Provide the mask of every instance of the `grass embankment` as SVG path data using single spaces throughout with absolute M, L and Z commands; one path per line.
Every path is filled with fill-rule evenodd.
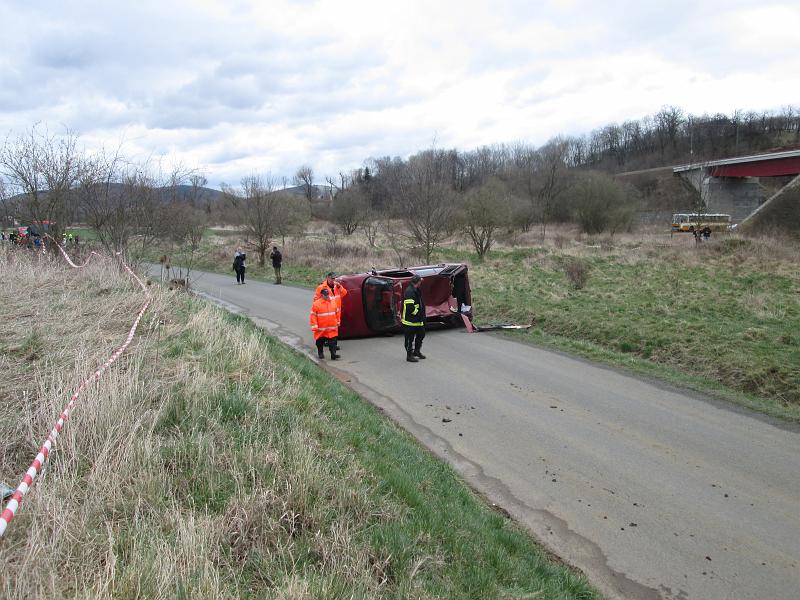
M 558 251 L 535 249 L 512 251 L 474 265 L 474 303 L 481 308 L 480 315 L 492 320 L 536 323 L 532 339 L 676 383 L 715 393 L 769 414 L 800 421 L 800 272 L 797 268 L 800 251 L 763 241 L 727 238 L 693 248 L 632 243 L 593 249 L 573 247 Z M 574 289 L 565 275 L 565 265 L 578 256 L 589 274 L 584 289 Z
M 12 599 L 45 597 L 184 598 L 593 598 L 597 596 L 577 575 L 550 560 L 514 523 L 487 508 L 448 468 L 358 397 L 306 359 L 246 321 L 177 292 L 154 290 L 156 298 L 132 347 L 96 386 L 85 391 L 44 471 L 0 544 L 0 596 Z M 0 477 L 16 485 L 75 385 L 118 345 L 142 299 L 141 293 L 109 262 L 70 272 L 59 262 L 36 261 L 28 253 L 0 254 L 0 301 L 4 306 L 0 348 Z
M 502 245 L 483 262 L 462 243 L 444 248 L 433 260 L 469 261 L 476 318 L 478 323 L 507 322 L 536 324 L 531 331 L 516 337 L 553 347 L 719 396 L 784 419 L 800 421 L 800 246 L 789 240 L 753 239 L 722 236 L 697 246 L 690 236 L 634 234 L 608 238 L 585 238 L 555 228 L 547 241 L 517 239 L 517 247 Z M 398 260 L 384 244 L 372 250 L 356 235 L 332 244 L 323 231 L 314 235 L 287 241 L 283 278 L 288 284 L 315 285 L 329 268 L 343 273 L 396 264 Z M 233 249 L 241 242 L 234 232 L 209 236 L 195 263 L 195 268 L 228 273 Z M 579 259 L 588 273 L 584 289 L 575 289 L 564 271 L 567 261 Z M 251 252 L 247 276 L 271 281 L 271 266 L 258 267 Z

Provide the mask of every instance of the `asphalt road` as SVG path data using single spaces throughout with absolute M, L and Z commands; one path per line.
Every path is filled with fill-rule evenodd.
M 688 392 L 642 380 L 562 354 L 518 343 L 494 334 L 468 334 L 461 329 L 428 333 L 423 350 L 428 359 L 415 364 L 405 362 L 402 336 L 341 341 L 343 359 L 325 368 L 385 411 L 435 453 L 449 462 L 472 486 L 527 527 L 550 550 L 585 573 L 606 596 L 624 598 L 797 600 L 800 596 L 800 430 Z M 291 344 L 315 357 L 308 321 L 311 291 L 250 281 L 239 287 L 231 276 L 199 273 L 193 288 L 237 308 Z

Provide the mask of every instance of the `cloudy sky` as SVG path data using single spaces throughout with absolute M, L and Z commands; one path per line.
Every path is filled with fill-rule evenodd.
M 141 159 L 164 156 L 204 170 L 213 186 L 255 173 L 291 176 L 302 163 L 312 164 L 320 184 L 325 176 L 360 166 L 368 156 L 404 156 L 432 145 L 470 149 L 481 145 L 522 140 L 538 146 L 554 135 L 587 133 L 600 125 L 651 114 L 664 105 L 675 105 L 693 113 L 775 109 L 800 102 L 800 3 L 728 0 L 655 2 L 559 0 L 292 1 L 266 0 L 0 1 L 0 134 L 17 134 L 41 121 L 53 132 L 69 127 L 87 148 L 123 146 L 126 155 Z

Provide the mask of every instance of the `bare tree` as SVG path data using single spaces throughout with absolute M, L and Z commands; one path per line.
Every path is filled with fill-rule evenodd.
M 464 194 L 459 215 L 460 223 L 464 231 L 469 237 L 480 259 L 483 259 L 490 250 L 494 242 L 494 236 L 499 228 L 510 223 L 510 211 L 512 204 L 507 186 L 497 178 L 490 178 L 479 188 L 474 188 Z
M 77 191 L 77 196 L 88 224 L 94 229 L 104 247 L 111 252 L 121 252 L 134 262 L 144 256 L 156 240 L 174 240 L 176 235 L 182 236 L 185 225 L 181 210 L 183 203 L 177 189 L 185 180 L 187 172 L 183 166 L 175 166 L 165 173 L 159 165 L 154 166 L 148 163 L 141 165 L 127 163 L 118 151 L 110 155 L 100 152 L 86 159 Z
M 274 235 L 277 229 L 277 219 L 278 207 L 282 194 L 274 194 L 275 188 L 275 180 L 270 176 L 263 178 L 256 175 L 251 175 L 242 179 L 239 191 L 223 183 L 223 191 L 228 201 L 240 211 L 244 231 L 258 255 L 258 264 L 263 267 Z
M 558 137 L 551 140 L 536 153 L 536 168 L 538 184 L 536 191 L 540 210 L 539 215 L 541 226 L 541 236 L 544 241 L 547 226 L 553 219 L 557 203 L 565 192 L 569 184 L 568 171 L 566 162 L 569 148 L 569 142 L 563 138 Z
M 14 220 L 13 213 L 7 187 L 4 180 L 0 177 L 0 229 L 11 226 L 13 226 Z
M 450 170 L 450 154 L 436 149 L 423 152 L 410 158 L 405 168 L 399 172 L 395 182 L 395 192 L 397 215 L 404 221 L 408 233 L 425 257 L 426 262 L 430 262 L 434 250 L 448 237 L 455 227 L 454 216 L 454 191 L 449 183 L 452 174 Z
M 303 165 L 298 168 L 294 177 L 294 185 L 302 187 L 307 201 L 310 207 L 318 195 L 318 191 L 314 183 L 314 175 L 313 168 L 308 165 Z
M 177 264 L 182 268 L 179 277 L 188 283 L 191 271 L 199 254 L 202 240 L 208 224 L 208 215 L 204 210 L 192 206 L 190 201 L 171 204 L 167 207 L 165 216 L 170 224 L 168 234 L 168 239 L 173 245 L 173 252 L 177 251 L 177 254 L 173 254 L 173 267 Z M 183 268 L 187 269 L 184 275 Z
M 402 229 L 400 220 L 392 218 L 392 214 L 388 211 L 384 211 L 381 216 L 380 224 L 380 228 L 389 244 L 397 259 L 399 268 L 406 266 L 409 249 L 407 242 L 408 240 L 408 234 Z
M 363 203 L 363 214 L 360 222 L 360 226 L 366 237 L 370 247 L 375 248 L 377 243 L 377 237 L 380 229 L 381 215 L 380 211 L 372 206 L 368 196 Z
M 160 168 L 152 168 L 146 164 L 142 166 L 130 166 L 123 175 L 121 192 L 123 196 L 123 202 L 129 202 L 133 235 L 129 239 L 124 251 L 134 260 L 144 255 L 156 240 L 169 239 L 173 225 L 170 218 L 171 209 L 175 202 L 175 185 L 182 180 L 181 167 L 175 167 L 165 175 Z
M 357 180 L 357 176 L 358 170 L 353 173 L 347 173 L 340 171 L 338 175 L 338 179 L 330 176 L 326 176 L 325 179 L 332 191 L 332 195 L 334 199 L 339 193 L 344 191 L 351 187 Z
M 294 234 L 302 232 L 304 226 L 308 221 L 310 217 L 310 212 L 307 203 L 301 198 L 294 194 L 280 191 L 273 192 L 276 197 L 274 222 L 275 224 L 275 233 L 281 237 L 282 243 L 285 246 L 287 235 Z
M 58 239 L 66 228 L 71 211 L 72 190 L 80 176 L 81 156 L 76 149 L 77 136 L 68 130 L 61 136 L 55 136 L 36 125 L 29 131 L 12 140 L 7 139 L 0 152 L 0 166 L 12 190 L 18 191 L 19 197 L 17 212 L 21 217 L 35 223 L 48 221 L 51 234 Z
M 583 172 L 569 193 L 574 197 L 575 207 L 575 217 L 583 232 L 591 234 L 608 232 L 612 235 L 619 231 L 625 230 L 631 227 L 635 213 L 635 204 L 621 184 L 612 177 L 603 172 Z
M 664 106 L 655 116 L 655 121 L 657 125 L 657 131 L 662 159 L 664 156 L 665 149 L 668 143 L 672 146 L 673 153 L 677 152 L 677 137 L 680 126 L 684 119 L 683 111 L 679 108 L 672 106 Z
M 124 186 L 123 181 L 125 165 L 118 151 L 111 156 L 102 151 L 85 159 L 76 192 L 76 196 L 87 224 L 95 231 L 101 244 L 110 253 L 126 250 L 130 239 L 135 233 L 134 211 L 135 207 L 130 196 L 123 193 Z
M 526 199 L 528 205 L 519 206 L 515 212 L 514 221 L 524 232 L 528 231 L 537 218 L 538 210 L 537 202 L 538 198 L 538 182 L 536 149 L 525 144 L 518 144 L 513 146 L 511 152 L 512 174 L 511 179 L 517 195 Z
M 367 201 L 359 185 L 347 189 L 337 194 L 333 205 L 332 216 L 334 221 L 345 235 L 352 235 L 359 227 L 365 214 L 364 206 Z
M 184 246 L 188 248 L 192 256 L 199 250 L 208 223 L 204 211 L 192 206 L 190 202 L 185 203 L 177 203 L 170 206 L 167 214 L 170 224 L 169 237 L 177 246 Z
M 201 173 L 192 173 L 188 178 L 190 186 L 188 197 L 188 201 L 192 207 L 197 207 L 201 205 L 203 200 L 207 194 L 205 187 L 208 182 L 207 178 Z M 203 208 L 209 213 L 211 212 L 210 204 L 207 203 Z

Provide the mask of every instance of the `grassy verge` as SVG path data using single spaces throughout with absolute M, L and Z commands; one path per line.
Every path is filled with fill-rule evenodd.
M 796 268 L 796 251 L 748 239 L 726 239 L 697 248 L 659 248 L 645 245 L 590 251 L 583 248 L 550 251 L 539 249 L 510 251 L 474 265 L 474 302 L 483 318 L 500 321 L 535 322 L 537 328 L 531 337 L 579 354 L 715 394 L 775 416 L 800 421 L 800 274 Z M 565 273 L 568 262 L 580 260 L 589 274 L 583 289 L 574 289 Z
M 485 507 L 452 471 L 366 403 L 307 360 L 246 321 L 177 292 L 159 291 L 130 353 L 82 397 L 48 465 L 0 545 L 0 596 L 11 598 L 61 597 L 332 598 L 593 598 L 598 596 L 578 575 L 551 561 L 514 523 Z M 0 384 L 0 474 L 11 484 L 24 471 L 75 383 L 121 340 L 142 297 L 122 274 L 106 263 L 77 272 L 24 254 L 0 256 L 4 313 L 0 362 L 6 376 Z
M 473 297 L 478 323 L 534 321 L 534 330 L 518 339 L 544 344 L 711 394 L 780 418 L 800 421 L 800 254 L 798 244 L 785 240 L 720 237 L 697 247 L 689 236 L 634 234 L 609 238 L 581 238 L 556 229 L 547 241 L 518 239 L 514 246 L 502 245 L 481 262 L 464 244 L 450 244 L 434 259 L 470 262 Z M 390 266 L 397 260 L 385 246 L 372 249 L 355 237 L 334 247 L 319 234 L 287 242 L 283 281 L 301 285 L 317 285 L 325 271 L 356 272 L 375 266 Z M 231 251 L 238 241 L 228 233 L 227 237 L 209 236 L 195 268 L 228 273 Z M 251 260 L 248 276 L 269 281 L 273 275 L 270 266 L 260 267 Z M 578 264 L 587 278 L 581 289 L 576 288 L 566 271 Z

